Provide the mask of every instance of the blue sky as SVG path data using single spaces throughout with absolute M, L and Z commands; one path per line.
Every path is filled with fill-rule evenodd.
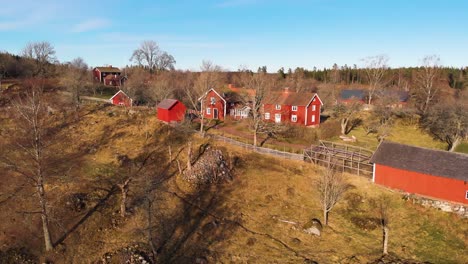
M 229 70 L 236 70 L 241 66 L 256 70 L 259 66 L 266 65 L 269 71 L 275 71 L 281 67 L 292 68 L 298 67 L 313 68 L 331 67 L 333 63 L 362 66 L 364 57 L 385 54 L 390 58 L 389 63 L 392 67 L 420 65 L 422 56 L 435 54 L 440 56 L 442 64 L 457 67 L 468 66 L 468 1 L 462 0 L 292 0 L 285 1 L 268 0 L 184 0 L 97 1 L 45 0 L 40 1 L 26 0 L 0 0 L 0 50 L 18 54 L 28 41 L 48 41 L 54 45 L 59 60 L 64 62 L 80 56 L 91 66 L 110 64 L 118 66 L 128 65 L 133 50 L 144 40 L 155 40 L 166 51 L 173 55 L 177 61 L 176 68 L 198 70 L 202 60 L 209 60 Z

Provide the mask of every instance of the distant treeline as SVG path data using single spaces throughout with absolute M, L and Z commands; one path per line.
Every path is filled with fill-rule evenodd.
M 295 70 L 280 68 L 276 73 L 279 80 L 291 78 L 300 79 L 307 79 L 322 83 L 328 83 L 349 85 L 358 84 L 368 85 L 365 69 L 359 67 L 355 64 L 351 66 L 346 65 L 342 66 L 335 64 L 330 68 L 317 69 L 319 68 L 307 69 L 298 66 Z M 0 52 L 0 78 L 27 78 L 37 75 L 37 63 L 35 59 L 25 57 L 4 52 Z M 416 73 L 422 67 L 405 67 L 403 68 L 389 68 L 386 73 L 386 79 L 387 85 L 391 86 L 402 87 L 409 86 L 414 82 Z M 461 68 L 447 67 L 440 66 L 441 74 L 440 79 L 448 84 L 451 88 L 458 89 L 462 89 L 468 86 L 468 67 Z M 64 65 L 57 62 L 55 63 L 48 63 L 47 75 L 51 77 L 56 76 L 60 70 Z M 238 72 L 253 71 L 240 69 L 236 72 L 225 72 L 227 80 L 235 83 L 235 77 Z M 267 66 L 257 68 L 257 72 L 267 72 Z M 126 67 L 130 70 L 136 66 Z

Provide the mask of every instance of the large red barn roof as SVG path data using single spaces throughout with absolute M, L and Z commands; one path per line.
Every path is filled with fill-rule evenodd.
M 468 181 L 468 155 L 459 153 L 455 153 L 446 151 L 430 149 L 412 146 L 386 141 L 385 141 L 380 144 L 378 148 L 371 158 L 371 163 L 375 163 L 395 168 L 422 173 L 431 175 L 457 179 L 465 181 Z

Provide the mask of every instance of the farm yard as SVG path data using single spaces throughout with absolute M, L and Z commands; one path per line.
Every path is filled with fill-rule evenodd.
M 297 1 L 291 3 L 242 0 L 192 1 L 99 2 L 100 8 L 88 8 L 96 3 L 78 4 L 67 1 L 24 2 L 16 1 L 2 2 L 0 25 L 2 44 L 0 55 L 0 263 L 29 264 L 91 263 L 95 264 L 220 263 L 393 264 L 468 263 L 468 74 L 466 46 L 460 32 L 466 32 L 468 3 L 453 1 L 397 4 L 391 1 Z M 23 43 L 27 39 L 42 40 Z M 398 11 L 398 22 L 393 16 Z

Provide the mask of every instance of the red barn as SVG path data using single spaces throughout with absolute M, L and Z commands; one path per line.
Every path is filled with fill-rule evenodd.
M 198 99 L 199 100 L 201 104 L 201 108 L 203 112 L 204 118 L 211 119 L 215 119 L 224 120 L 226 116 L 226 106 L 227 108 L 226 100 L 217 92 L 213 89 L 209 89 L 203 96 Z
M 177 100 L 173 99 L 164 99 L 164 100 L 160 102 L 157 106 L 157 118 L 160 120 L 168 123 L 173 122 L 177 122 L 183 120 L 186 110 L 186 106 Z
M 109 99 L 112 104 L 115 105 L 130 107 L 132 106 L 132 99 L 121 90 L 118 91 L 118 92 Z
M 411 193 L 453 202 L 468 204 L 468 155 L 438 150 L 434 150 L 411 146 L 385 141 L 380 144 L 377 150 L 372 157 L 371 161 L 374 165 L 373 182 L 381 185 Z
M 320 123 L 320 117 L 321 107 L 323 104 L 321 100 L 317 94 L 304 92 L 300 93 L 290 91 L 286 88 L 283 92 L 273 93 L 266 99 L 263 108 L 264 116 L 264 120 L 279 123 L 285 123 L 296 124 L 304 126 L 318 126 Z
M 121 76 L 121 70 L 118 68 L 110 66 L 105 66 L 107 67 L 95 67 L 93 70 L 93 76 L 96 82 L 97 81 L 103 83 L 104 85 L 111 86 L 121 86 L 126 78 L 127 77 Z

